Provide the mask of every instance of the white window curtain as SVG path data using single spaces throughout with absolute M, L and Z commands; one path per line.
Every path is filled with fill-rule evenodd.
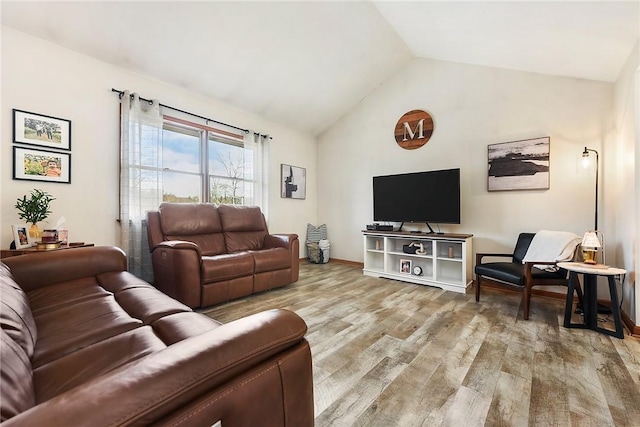
M 130 273 L 149 281 L 153 280 L 152 270 L 146 232 L 146 211 L 157 209 L 162 201 L 162 136 L 163 120 L 159 104 L 155 99 L 151 103 L 140 100 L 138 95 L 125 91 L 121 98 L 121 157 L 120 202 L 121 237 L 120 246 L 127 254 Z
M 268 217 L 268 169 L 269 135 L 262 135 L 251 130 L 245 134 L 244 141 L 244 148 L 245 152 L 244 159 L 245 182 L 249 183 L 253 186 L 244 193 L 253 195 L 245 201 L 245 204 L 259 206 L 267 219 Z

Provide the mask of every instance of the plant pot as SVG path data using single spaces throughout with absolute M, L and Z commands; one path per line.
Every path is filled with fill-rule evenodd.
M 32 239 L 33 241 L 40 240 L 42 233 L 42 229 L 41 231 L 37 225 L 38 224 L 32 224 L 30 228 L 29 229 L 29 235 Z

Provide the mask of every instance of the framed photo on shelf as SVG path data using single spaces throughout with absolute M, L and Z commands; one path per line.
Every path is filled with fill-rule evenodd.
M 12 225 L 12 231 L 16 249 L 22 249 L 31 247 L 33 244 L 32 238 L 29 235 L 28 230 L 28 226 L 24 224 L 17 225 Z
M 71 154 L 51 151 L 31 149 L 23 147 L 13 146 L 13 179 L 18 180 L 40 181 L 60 183 L 71 183 Z
M 404 259 L 400 259 L 400 271 L 401 273 L 410 274 L 412 273 L 412 261 L 410 260 Z
M 532 139 L 488 145 L 488 191 L 531 190 L 545 190 L 550 188 L 550 136 Z
M 13 109 L 13 137 L 14 143 L 26 144 L 62 150 L 71 150 L 71 121 L 65 119 L 47 116 L 20 110 Z
M 285 164 L 281 164 L 281 198 L 304 199 L 306 198 L 306 169 L 304 168 L 293 166 Z

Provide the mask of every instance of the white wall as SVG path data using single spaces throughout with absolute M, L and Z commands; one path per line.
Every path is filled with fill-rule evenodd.
M 318 221 L 327 223 L 332 257 L 363 262 L 361 230 L 372 221 L 372 176 L 376 175 L 461 167 L 461 225 L 442 225 L 443 231 L 474 234 L 474 251 L 511 250 L 519 232 L 545 229 L 570 231 L 580 235 L 594 226 L 594 176 L 577 173 L 577 166 L 584 145 L 601 151 L 612 107 L 613 84 L 423 59 L 416 59 L 402 71 L 386 82 L 318 138 Z M 543 136 L 551 136 L 550 169 L 550 189 L 542 191 L 487 192 L 487 145 Z M 406 111 L 423 108 L 434 117 L 435 133 L 426 145 L 416 150 L 404 150 L 395 143 L 393 130 L 397 121 Z
M 637 273 L 638 243 L 640 239 L 638 202 L 640 187 L 640 176 L 637 172 L 636 159 L 640 146 L 640 142 L 636 135 L 636 129 L 640 124 L 638 115 L 636 71 L 640 65 L 640 49 L 637 43 L 635 48 L 629 57 L 616 83 L 614 94 L 613 124 L 614 138 L 608 139 L 605 147 L 606 165 L 604 185 L 606 190 L 605 209 L 609 234 L 607 236 L 607 253 L 613 255 L 607 259 L 608 263 L 628 270 L 626 280 L 622 287 L 623 309 L 634 321 L 636 325 L 640 325 L 640 316 L 634 304 L 636 293 Z
M 12 238 L 10 225 L 20 223 L 15 206 L 16 199 L 36 188 L 49 192 L 57 199 L 52 204 L 51 224 L 61 216 L 66 216 L 71 240 L 92 242 L 98 245 L 117 245 L 119 229 L 116 222 L 118 205 L 118 183 L 119 105 L 117 94 L 111 92 L 111 88 L 136 92 L 147 98 L 157 98 L 163 103 L 224 122 L 270 134 L 274 137 L 270 147 L 270 181 L 269 226 L 271 232 L 296 232 L 304 241 L 307 222 L 316 223 L 316 145 L 313 137 L 178 87 L 167 85 L 2 26 L 2 60 L 1 131 L 0 242 L 3 248 L 8 248 Z M 12 180 L 12 112 L 14 108 L 72 120 L 72 180 L 71 185 Z M 290 200 L 280 198 L 279 186 L 281 162 L 307 168 L 307 200 Z

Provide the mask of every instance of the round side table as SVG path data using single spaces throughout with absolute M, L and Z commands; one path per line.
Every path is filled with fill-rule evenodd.
M 624 338 L 624 334 L 615 280 L 614 276 L 626 274 L 626 270 L 602 265 L 598 265 L 592 266 L 587 264 L 575 262 L 561 262 L 557 264 L 559 267 L 569 271 L 569 288 L 567 294 L 564 317 L 564 327 L 569 328 L 583 328 L 590 329 L 622 339 Z M 611 301 L 611 308 L 614 319 L 615 327 L 615 331 L 604 328 L 598 326 L 597 311 L 597 276 L 607 276 Z M 583 305 L 584 319 L 584 323 L 571 323 L 571 315 L 573 304 L 573 296 L 576 285 L 580 286 L 577 275 L 583 274 L 584 290 L 584 300 Z

